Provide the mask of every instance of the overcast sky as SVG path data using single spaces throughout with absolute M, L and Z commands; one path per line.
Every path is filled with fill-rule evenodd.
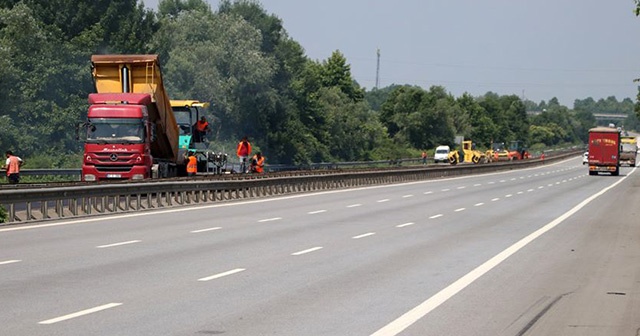
M 633 14 L 634 4 L 631 0 L 328 0 L 262 0 L 262 4 L 266 11 L 280 17 L 289 36 L 301 44 L 311 59 L 323 60 L 339 49 L 350 63 L 353 77 L 368 90 L 376 84 L 376 49 L 380 49 L 380 87 L 396 84 L 412 84 L 426 88 L 440 84 L 457 97 L 466 91 L 477 96 L 491 91 L 501 94 L 515 94 L 537 102 L 557 97 L 562 104 L 572 107 L 574 99 L 615 97 L 621 100 L 628 97 L 635 100 L 638 85 L 632 81 L 640 76 L 640 19 Z M 156 9 L 158 0 L 143 0 L 147 7 Z M 213 9 L 217 10 L 219 1 L 208 0 Z

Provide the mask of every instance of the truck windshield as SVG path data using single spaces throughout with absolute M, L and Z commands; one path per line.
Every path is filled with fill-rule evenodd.
M 90 118 L 87 130 L 87 142 L 97 143 L 101 142 L 118 143 L 142 143 L 145 137 L 144 126 L 141 120 L 137 119 L 111 118 Z

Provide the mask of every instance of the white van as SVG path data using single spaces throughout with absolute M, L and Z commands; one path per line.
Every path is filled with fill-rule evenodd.
M 450 151 L 450 147 L 445 145 L 441 145 L 436 148 L 434 156 L 434 161 L 435 163 L 442 162 L 447 163 L 448 161 L 448 155 Z

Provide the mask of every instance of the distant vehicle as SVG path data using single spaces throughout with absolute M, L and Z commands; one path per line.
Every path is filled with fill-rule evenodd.
M 446 163 L 444 162 L 448 162 L 448 156 L 450 151 L 450 147 L 445 145 L 441 145 L 443 146 L 438 146 L 435 151 L 434 158 L 434 162 L 436 163 L 441 162 Z
M 599 127 L 589 129 L 589 159 L 588 163 L 589 167 L 589 175 L 596 175 L 600 172 L 608 172 L 615 176 L 619 176 L 620 156 L 621 145 L 620 138 L 620 133 L 616 128 Z
M 624 163 L 628 164 L 631 168 L 636 166 L 636 159 L 638 148 L 637 144 L 637 140 L 635 136 L 622 136 L 621 139 L 622 147 L 620 155 L 620 160 L 621 164 Z
M 582 163 L 583 165 L 588 164 L 588 159 L 589 153 L 588 151 L 583 154 Z

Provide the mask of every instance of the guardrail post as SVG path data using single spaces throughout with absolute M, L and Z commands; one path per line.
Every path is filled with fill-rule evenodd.
M 12 203 L 9 205 L 9 209 L 8 211 L 9 213 L 8 222 L 11 222 L 9 223 L 16 221 L 15 205 L 16 204 Z
M 26 205 L 26 216 L 25 221 L 30 221 L 32 218 L 32 204 L 31 202 L 27 202 Z
M 43 201 L 45 202 L 41 202 L 41 209 L 42 219 L 47 219 L 49 218 L 48 211 L 48 201 Z

